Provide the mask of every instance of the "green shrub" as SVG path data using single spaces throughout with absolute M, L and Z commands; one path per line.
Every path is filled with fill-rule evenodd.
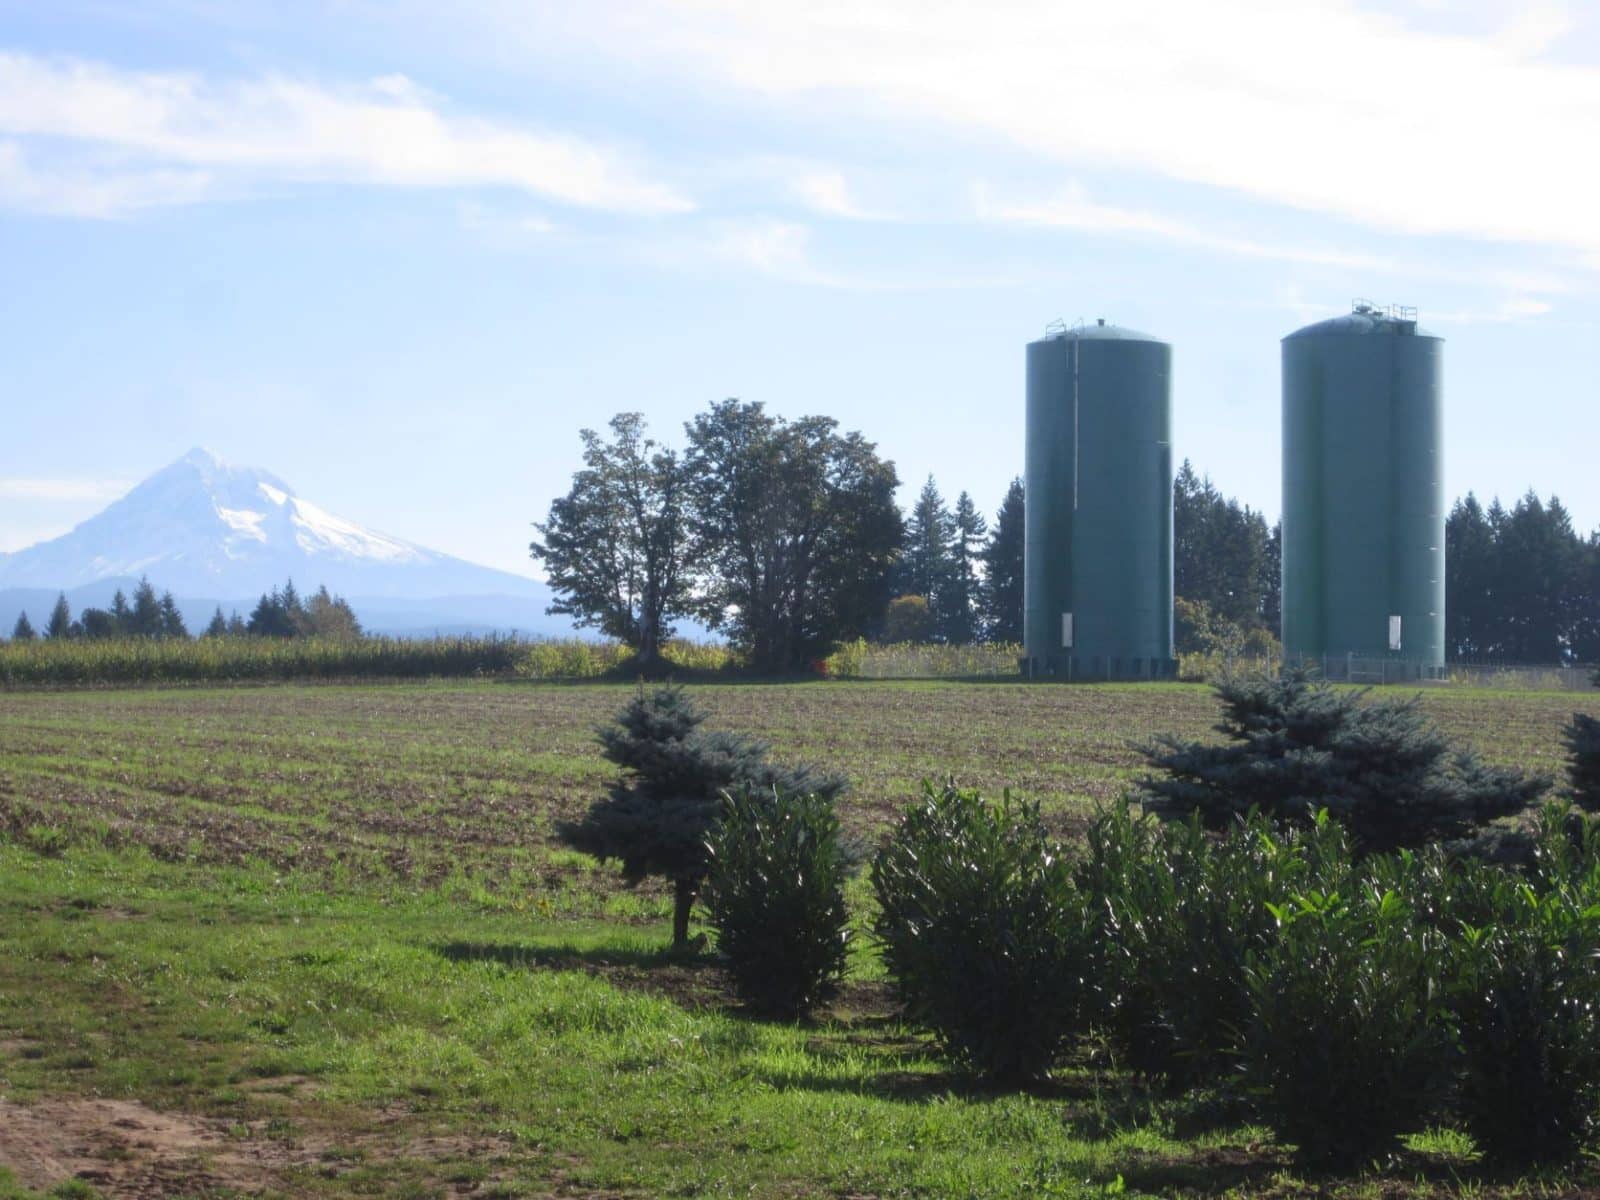
M 709 867 L 701 895 L 720 953 L 725 957 L 738 994 L 755 1009 L 781 1016 L 799 1016 L 832 995 L 844 974 L 851 929 L 843 888 L 857 860 L 843 841 L 833 795 L 745 787 L 727 796 L 720 823 L 708 836 Z
M 1253 815 L 1220 841 L 1207 838 L 1197 818 L 1165 825 L 1133 814 L 1126 800 L 1098 813 L 1087 834 L 1088 855 L 1079 869 L 1079 884 L 1089 901 L 1091 915 L 1092 1007 L 1097 1023 L 1108 1033 L 1121 1059 L 1137 1072 L 1184 1084 L 1216 1079 L 1231 1071 L 1251 1012 L 1244 970 L 1276 930 L 1268 904 L 1307 886 L 1311 865 L 1298 843 L 1274 838 L 1266 820 Z
M 1576 854 L 1566 815 L 1553 809 L 1546 814 L 1539 834 L 1548 888 L 1538 889 L 1502 872 L 1479 868 L 1481 890 L 1490 896 L 1489 919 L 1476 924 L 1463 921 L 1457 942 L 1451 991 L 1462 1050 L 1461 1112 L 1476 1142 L 1490 1160 L 1518 1166 L 1571 1159 L 1595 1133 L 1600 1106 L 1600 893 L 1594 832 L 1585 825 Z
M 1364 882 L 1336 890 L 1304 892 L 1271 907 L 1278 933 L 1244 971 L 1253 1011 L 1243 1051 L 1248 1077 L 1263 1097 L 1262 1118 L 1307 1161 L 1348 1164 L 1369 1161 L 1395 1149 L 1401 1135 L 1423 1128 L 1448 1086 L 1450 1058 L 1449 1014 L 1443 1003 L 1444 936 L 1422 922 L 1403 894 Z
M 1295 673 L 1283 678 L 1228 679 L 1215 686 L 1225 712 L 1218 728 L 1229 737 L 1225 744 L 1161 738 L 1146 754 L 1162 774 L 1143 781 L 1143 797 L 1149 810 L 1168 817 L 1197 813 L 1210 828 L 1224 829 L 1254 809 L 1283 824 L 1308 825 L 1324 810 L 1350 831 L 1360 853 L 1381 852 L 1465 837 L 1493 820 L 1524 811 L 1548 785 L 1544 778 L 1484 763 L 1469 749 L 1456 746 L 1422 717 L 1417 699 L 1366 701 L 1364 692 L 1336 688 Z
M 948 781 L 940 790 L 924 782 L 922 802 L 909 809 L 872 864 L 871 879 L 881 911 L 873 924 L 887 968 L 911 1019 L 933 1032 L 947 1055 L 964 1068 L 993 1081 L 1012 1082 L 1043 1076 L 1050 1070 L 1077 1023 L 1085 910 L 1068 862 L 1041 822 L 1037 805 L 1006 796 L 996 806 Z

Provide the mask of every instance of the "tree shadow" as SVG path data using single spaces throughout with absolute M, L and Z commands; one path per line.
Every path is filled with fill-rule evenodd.
M 1592 1163 L 1572 1171 L 1548 1170 L 1525 1174 L 1491 1168 L 1477 1161 L 1456 1155 L 1405 1149 L 1387 1159 L 1364 1168 L 1313 1165 L 1298 1161 L 1289 1148 L 1275 1145 L 1237 1144 L 1204 1147 L 1187 1156 L 1145 1155 L 1119 1165 L 1119 1172 L 1128 1190 L 1159 1195 L 1290 1197 L 1378 1195 L 1387 1200 L 1408 1200 L 1439 1196 L 1521 1197 L 1532 1194 L 1558 1200 L 1599 1195 L 1600 1177 Z
M 690 971 L 713 967 L 716 959 L 702 950 L 682 952 L 666 947 L 656 949 L 580 946 L 573 943 L 526 944 L 454 940 L 433 944 L 430 948 L 447 960 L 454 962 L 493 962 L 507 967 L 528 969 L 585 970 L 596 968 L 626 968 L 643 969 L 671 967 Z
M 652 949 L 581 946 L 570 943 L 508 943 L 455 940 L 431 945 L 432 951 L 455 963 L 495 963 L 514 970 L 565 972 L 580 972 L 626 991 L 642 992 L 674 1003 L 687 1010 L 728 1009 L 735 1003 L 727 977 L 715 957 L 701 949 L 677 953 L 670 948 Z

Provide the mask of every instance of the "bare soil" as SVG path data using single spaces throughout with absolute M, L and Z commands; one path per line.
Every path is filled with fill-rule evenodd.
M 44 1190 L 74 1178 L 88 1183 L 109 1200 L 156 1200 L 179 1195 L 245 1194 L 300 1195 L 338 1191 L 339 1177 L 364 1162 L 410 1161 L 437 1166 L 445 1194 L 468 1196 L 492 1181 L 492 1175 L 452 1182 L 450 1165 L 506 1160 L 511 1146 L 499 1138 L 430 1132 L 406 1110 L 387 1110 L 362 1128 L 321 1121 L 301 1110 L 292 1122 L 269 1118 L 243 1122 L 157 1110 L 136 1101 L 98 1098 L 52 1098 L 29 1104 L 0 1099 L 0 1160 L 24 1187 Z M 308 1090 L 305 1081 L 293 1076 L 253 1081 L 248 1090 L 285 1096 Z

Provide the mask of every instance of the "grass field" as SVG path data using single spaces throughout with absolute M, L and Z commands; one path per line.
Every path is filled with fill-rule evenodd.
M 665 892 L 622 888 L 614 872 L 552 846 L 552 820 L 582 809 L 610 777 L 592 733 L 630 694 L 626 686 L 436 683 L 0 693 L 0 1122 L 1 1198 L 78 1177 L 77 1194 L 880 1196 L 1293 1195 L 1553 1194 L 1597 1186 L 1600 1177 L 1480 1180 L 1459 1134 L 1439 1130 L 1380 1175 L 1301 1180 L 1266 1134 L 1199 1103 L 1151 1095 L 1089 1053 L 1047 1090 L 988 1095 L 945 1073 L 927 1045 L 899 1025 L 866 938 L 859 941 L 850 985 L 825 1017 L 802 1026 L 753 1022 L 735 1008 L 713 963 L 668 961 Z M 869 835 L 887 823 L 924 778 L 953 773 L 968 784 L 1035 795 L 1065 833 L 1140 771 L 1135 743 L 1162 731 L 1198 736 L 1216 719 L 1203 687 L 819 682 L 696 688 L 715 723 L 766 736 L 781 756 L 817 760 L 853 779 L 847 823 Z M 1552 771 L 1560 764 L 1559 727 L 1575 707 L 1600 715 L 1600 696 L 1443 690 L 1427 693 L 1429 713 L 1494 759 Z

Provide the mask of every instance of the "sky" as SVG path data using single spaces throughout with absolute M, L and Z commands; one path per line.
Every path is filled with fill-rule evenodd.
M 1364 299 L 1413 305 L 1444 344 L 1447 494 L 1559 494 L 1585 532 L 1600 525 L 1595 349 L 1600 347 L 1600 4 L 1485 0 L 1118 0 L 590 0 L 586 3 L 495 0 L 0 0 L 0 552 L 62 533 L 194 445 L 279 475 L 320 506 L 377 529 L 507 570 L 534 574 L 526 543 L 578 463 L 578 430 L 638 410 L 668 445 L 708 403 L 733 395 L 789 417 L 822 412 L 863 433 L 897 464 L 907 503 L 927 476 L 992 513 L 1023 460 L 1023 348 L 1052 321 L 1103 318 L 1173 343 L 1176 455 L 1275 520 L 1280 506 L 1280 337 Z

